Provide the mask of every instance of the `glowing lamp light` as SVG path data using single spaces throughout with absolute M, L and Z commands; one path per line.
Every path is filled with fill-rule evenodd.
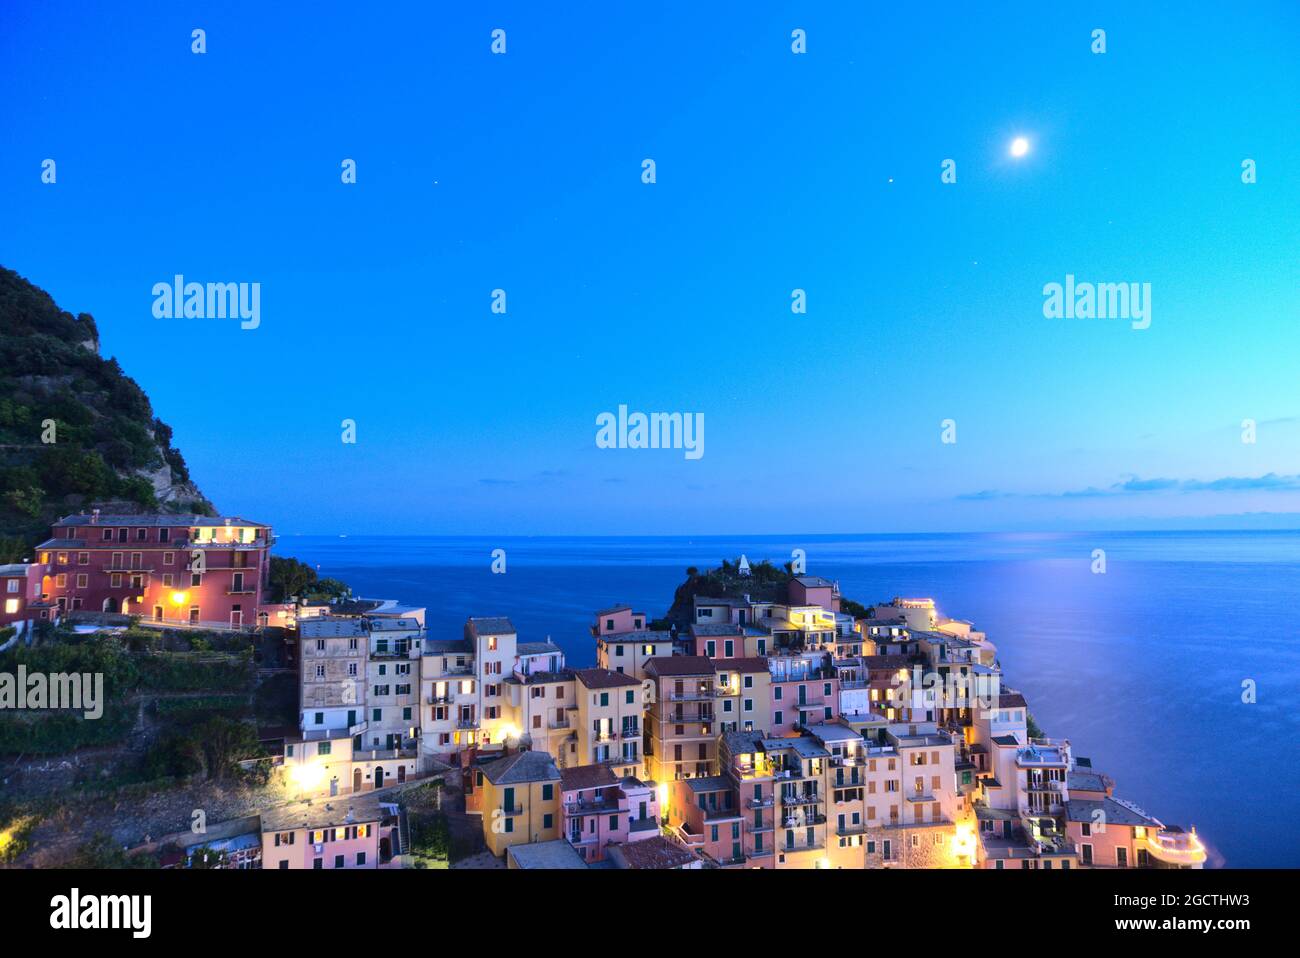
M 291 768 L 291 778 L 295 786 L 304 791 L 317 789 L 323 782 L 325 771 L 323 767 L 316 763 L 298 764 Z
M 170 598 L 172 604 L 179 606 L 185 604 L 187 597 L 187 593 L 180 591 L 175 591 L 171 593 Z

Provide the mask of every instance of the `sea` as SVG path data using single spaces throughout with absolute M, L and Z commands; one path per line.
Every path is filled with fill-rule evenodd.
M 1299 867 L 1300 858 L 1300 531 L 842 535 L 722 537 L 473 537 L 281 536 L 276 548 L 348 583 L 357 595 L 427 607 L 427 627 L 434 637 L 459 637 L 468 616 L 508 616 L 524 641 L 552 639 L 575 668 L 595 664 L 591 631 L 595 610 L 626 602 L 653 619 L 664 614 L 688 567 L 708 568 L 740 556 L 783 564 L 797 548 L 806 554 L 807 572 L 838 581 L 842 595 L 869 606 L 898 596 L 934 598 L 942 615 L 972 621 L 997 647 L 1006 685 L 1021 690 L 1045 735 L 1070 740 L 1076 753 L 1116 780 L 1117 794 L 1168 824 L 1194 826 L 1211 853 L 1207 867 Z M 494 550 L 505 552 L 505 573 L 492 573 Z

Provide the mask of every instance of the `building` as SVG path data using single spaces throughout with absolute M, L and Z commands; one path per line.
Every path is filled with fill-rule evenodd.
M 604 861 L 609 846 L 644 840 L 659 834 L 660 812 L 656 786 L 633 777 L 616 775 L 609 764 L 593 764 L 561 769 L 563 835 L 585 863 Z
M 261 859 L 263 869 L 370 869 L 389 866 L 400 867 L 402 846 L 400 815 L 397 805 L 382 802 L 375 796 L 359 796 L 338 802 L 300 802 L 263 812 L 261 819 Z
M 544 752 L 522 750 L 503 757 L 484 761 L 473 769 L 472 790 L 467 796 L 467 811 L 481 814 L 484 838 L 490 851 L 500 859 L 512 845 L 550 841 L 561 837 L 560 791 L 561 775 L 552 757 Z
M 46 590 L 49 585 L 46 565 L 38 562 L 19 563 L 0 565 L 0 629 L 11 627 L 15 629 L 16 640 L 27 641 L 40 621 L 57 622 L 60 610 L 56 603 L 48 598 Z
M 698 870 L 704 868 L 704 861 L 688 849 L 660 835 L 656 835 L 646 840 L 610 848 L 610 859 L 617 868 L 639 870 Z
M 578 766 L 598 763 L 611 764 L 632 774 L 641 774 L 643 758 L 643 696 L 642 683 L 629 675 L 600 668 L 575 670 L 576 716 L 573 734 Z
M 82 610 L 140 615 L 150 623 L 218 629 L 242 629 L 257 626 L 268 586 L 270 550 L 275 540 L 269 526 L 238 517 L 208 517 L 193 515 L 101 515 L 97 509 L 90 514 L 68 515 L 54 524 L 51 538 L 36 547 L 48 581 L 42 590 L 61 612 Z
M 645 666 L 651 697 L 646 714 L 646 740 L 645 765 L 649 778 L 659 782 L 670 782 L 683 778 L 716 774 L 716 743 L 718 735 L 714 710 L 715 690 L 715 670 L 711 660 L 701 656 L 653 657 Z

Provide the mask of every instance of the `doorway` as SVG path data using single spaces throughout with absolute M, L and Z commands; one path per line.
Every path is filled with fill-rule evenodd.
M 353 780 L 353 792 L 359 792 L 362 790 L 362 772 L 360 768 L 354 769 Z
M 382 766 L 376 766 L 374 773 L 374 787 L 378 789 L 383 787 L 384 777 L 384 770 Z

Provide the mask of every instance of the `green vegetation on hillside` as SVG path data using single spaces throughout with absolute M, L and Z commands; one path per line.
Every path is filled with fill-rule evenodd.
M 156 417 L 142 388 L 124 373 L 117 361 L 98 356 L 98 329 L 90 314 L 73 315 L 58 308 L 50 296 L 10 270 L 0 267 L 0 563 L 27 558 L 33 545 L 47 537 L 52 520 L 96 502 L 113 502 L 140 509 L 214 514 L 213 506 L 196 490 L 182 499 L 159 504 L 150 475 L 167 467 L 171 485 L 190 490 L 190 476 L 182 454 L 171 445 L 172 429 Z

